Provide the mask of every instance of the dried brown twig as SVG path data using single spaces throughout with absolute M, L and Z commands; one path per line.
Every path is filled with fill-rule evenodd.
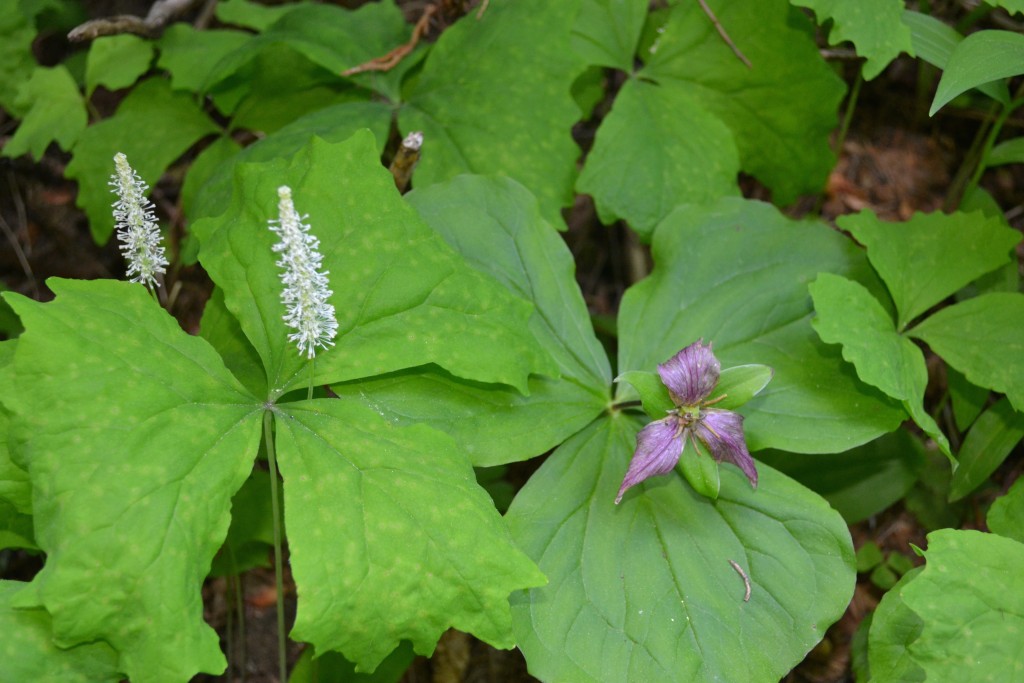
M 698 0 L 704 12 L 712 22 L 722 39 L 731 49 L 734 53 L 749 69 L 753 66 L 749 60 L 735 44 L 731 39 L 709 6 L 707 5 L 706 0 Z
M 424 8 L 423 13 L 414 27 L 412 35 L 408 42 L 395 48 L 386 54 L 344 71 L 341 75 L 348 76 L 369 71 L 387 71 L 393 68 L 407 55 L 413 50 L 428 29 L 430 19 L 436 12 L 438 8 L 436 5 L 429 5 Z
M 103 36 L 130 33 L 146 37 L 156 37 L 170 20 L 188 10 L 198 0 L 158 0 L 153 5 L 145 18 L 132 15 L 121 15 L 91 20 L 84 23 L 71 30 L 68 35 L 68 39 L 73 42 L 91 40 Z

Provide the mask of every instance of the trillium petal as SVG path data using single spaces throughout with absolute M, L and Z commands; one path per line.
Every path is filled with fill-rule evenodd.
M 650 477 L 670 472 L 678 462 L 685 443 L 686 433 L 680 433 L 678 429 L 678 419 L 673 416 L 650 423 L 637 434 L 637 447 L 615 501 L 617 505 L 626 490 Z
M 737 465 L 750 481 L 756 488 L 758 477 L 755 464 L 747 448 L 742 425 L 743 416 L 731 411 L 715 409 L 705 409 L 701 420 L 693 425 L 694 433 L 705 445 L 716 460 L 729 462 Z
M 704 345 L 702 340 L 698 340 L 680 351 L 666 362 L 658 365 L 658 373 L 678 406 L 694 406 L 709 395 L 719 380 L 721 365 L 713 354 L 711 344 Z

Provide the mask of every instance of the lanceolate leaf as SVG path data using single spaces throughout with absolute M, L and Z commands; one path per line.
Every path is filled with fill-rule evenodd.
M 1003 397 L 980 415 L 971 428 L 958 454 L 959 466 L 955 471 L 950 485 L 949 497 L 951 501 L 959 500 L 979 487 L 1003 462 L 1012 450 L 1024 437 L 1024 414 L 1013 409 L 1007 398 Z
M 1024 73 L 1024 35 L 1015 32 L 999 30 L 982 30 L 967 36 L 955 49 L 945 67 L 929 112 L 931 116 L 958 95 L 974 87 Z
M 88 215 L 93 236 L 100 243 L 105 242 L 113 231 L 114 223 L 111 213 L 111 196 L 108 182 L 113 169 L 113 156 L 120 151 L 126 155 L 133 167 L 146 182 L 153 185 L 167 167 L 201 137 L 216 131 L 216 127 L 190 96 L 184 93 L 172 93 L 167 82 L 158 78 L 150 78 L 132 89 L 114 116 L 86 129 L 75 147 L 74 157 L 67 167 L 67 176 L 79 182 L 78 204 Z
M 746 416 L 744 427 L 751 450 L 773 447 L 794 452 L 836 452 L 846 450 L 895 429 L 905 414 L 897 403 L 858 381 L 853 370 L 843 360 L 838 349 L 823 344 L 810 325 L 811 307 L 806 285 L 822 270 L 843 273 L 879 289 L 861 253 L 848 241 L 821 223 L 789 221 L 767 204 L 726 198 L 710 208 L 681 207 L 658 226 L 653 243 L 655 267 L 650 277 L 628 290 L 620 311 L 620 370 L 650 370 L 699 337 L 712 344 L 723 366 L 757 363 L 773 368 L 775 375 L 764 391 L 738 410 Z
M 992 293 L 976 297 L 939 311 L 907 333 L 920 338 L 951 365 L 963 373 L 972 383 L 1006 394 L 1015 411 L 1024 412 L 1024 295 L 1017 293 Z
M 835 45 L 848 40 L 854 44 L 858 55 L 867 58 L 863 68 L 864 79 L 870 80 L 875 77 L 903 51 L 913 55 L 910 30 L 901 20 L 904 10 L 904 0 L 864 0 L 852 3 L 841 0 L 791 0 L 792 4 L 813 9 L 820 25 L 831 19 L 833 25 L 829 35 L 829 43 Z
M 931 307 L 977 278 L 1007 262 L 1011 248 L 1020 240 L 1020 233 L 1009 228 L 1001 218 L 986 218 L 982 213 L 926 214 L 918 213 L 904 223 L 890 223 L 879 220 L 871 210 L 838 218 L 838 225 L 852 234 L 856 240 L 866 247 L 869 260 L 889 289 L 898 312 L 897 329 L 901 331 L 912 321 Z
M 343 143 L 331 144 L 315 138 L 288 160 L 282 159 L 263 164 L 239 164 L 230 207 L 220 216 L 199 221 L 192 227 L 201 241 L 200 260 L 215 281 L 225 289 L 225 302 L 264 363 L 273 396 L 309 382 L 310 364 L 287 339 L 276 254 L 271 250 L 276 238 L 266 221 L 277 216 L 277 187 L 289 185 L 299 214 L 307 215 L 313 233 L 319 238 L 339 323 L 336 346 L 315 358 L 316 383 L 329 383 L 370 376 L 434 362 L 453 374 L 480 381 L 504 383 L 525 391 L 529 373 L 555 374 L 555 365 L 525 328 L 532 306 L 514 297 L 494 281 L 468 266 L 402 202 L 390 174 L 380 166 L 373 136 L 366 130 Z
M 571 86 L 584 67 L 572 50 L 570 34 L 578 8 L 578 0 L 492 0 L 479 20 L 473 11 L 444 32 L 429 54 L 399 113 L 400 130 L 424 132 L 423 154 L 414 174 L 413 185 L 422 188 L 463 173 L 506 174 L 529 188 L 539 199 L 544 216 L 556 226 L 560 221 L 559 209 L 572 202 L 572 188 L 579 149 L 572 140 L 571 129 L 581 114 L 571 95 Z
M 0 631 L 5 635 L 0 641 L 0 659 L 3 663 L 3 679 L 9 681 L 59 681 L 63 683 L 116 683 L 124 677 L 117 672 L 117 654 L 106 643 L 93 643 L 67 649 L 60 648 L 52 642 L 51 619 L 44 609 L 19 609 L 12 606 L 13 598 L 27 585 L 16 581 L 0 581 Z
M 234 379 L 206 341 L 186 335 L 138 284 L 108 281 L 49 280 L 57 299 L 46 305 L 7 295 L 27 328 L 16 348 L 14 386 L 0 387 L 3 403 L 13 409 L 32 483 L 37 542 L 47 554 L 47 563 L 18 602 L 19 607 L 43 606 L 52 616 L 55 643 L 63 648 L 104 639 L 119 652 L 118 668 L 136 682 L 187 680 L 197 672 L 220 673 L 225 665 L 215 632 L 203 622 L 200 589 L 213 556 L 227 532 L 231 497 L 248 475 L 259 438 L 260 403 Z M 103 585 L 102 593 L 82 588 Z
M 950 451 L 948 441 L 923 405 L 925 389 L 928 381 L 928 373 L 923 353 L 912 341 L 896 332 L 891 318 L 878 301 L 859 283 L 828 273 L 821 273 L 809 287 L 817 314 L 812 324 L 823 341 L 830 344 L 841 344 L 844 359 L 854 364 L 861 380 L 880 389 L 890 396 L 901 401 L 908 413 L 926 433 L 934 438 L 942 451 L 949 457 Z
M 450 626 L 469 632 L 498 647 L 514 646 L 507 596 L 514 590 L 544 584 L 545 578 L 515 545 L 487 493 L 478 486 L 468 459 L 448 437 L 424 426 L 395 427 L 364 406 L 345 399 L 313 401 L 283 405 L 276 420 L 278 456 L 285 483 L 285 508 L 292 567 L 299 589 L 299 606 L 293 636 L 314 644 L 319 652 L 338 649 L 363 670 L 371 670 L 404 639 L 411 641 L 419 654 L 430 654 L 441 634 Z
M 473 266 L 503 284 L 512 293 L 536 305 L 528 324 L 529 331 L 558 364 L 559 378 L 531 376 L 528 397 L 509 389 L 466 382 L 432 370 L 408 373 L 333 387 L 340 395 L 360 397 L 393 421 L 423 421 L 451 434 L 469 453 L 475 465 L 490 465 L 528 458 L 549 450 L 590 422 L 609 404 L 610 370 L 606 354 L 593 333 L 586 306 L 573 275 L 574 265 L 564 242 L 541 215 L 535 197 L 512 179 L 461 176 L 449 182 L 414 191 L 406 199 L 437 232 Z
M 548 576 L 548 585 L 512 596 L 516 635 L 534 676 L 550 681 L 778 681 L 821 638 L 826 628 L 843 613 L 854 584 L 853 550 L 844 522 L 819 496 L 763 465 L 757 491 L 733 466 L 721 467 L 721 492 L 716 502 L 697 495 L 676 473 L 647 480 L 617 506 L 612 503 L 634 448 L 639 423 L 621 414 L 596 422 L 557 450 L 519 493 L 507 516 L 514 537 Z M 729 561 L 738 565 L 751 584 L 749 601 L 745 601 L 745 580 Z
M 799 193 L 819 191 L 835 161 L 827 140 L 836 123 L 836 109 L 845 88 L 819 56 L 806 19 L 785 0 L 715 0 L 708 3 L 736 45 L 752 63 L 748 69 L 724 42 L 698 2 L 682 2 L 675 5 L 655 51 L 640 75 L 664 86 L 681 89 L 722 120 L 734 134 L 743 170 L 758 177 L 773 190 L 773 199 L 782 205 L 791 202 Z

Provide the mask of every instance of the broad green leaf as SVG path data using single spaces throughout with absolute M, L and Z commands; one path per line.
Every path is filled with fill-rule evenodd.
M 577 190 L 593 196 L 602 222 L 609 224 L 620 218 L 627 220 L 645 241 L 649 241 L 655 225 L 681 203 L 709 203 L 720 197 L 739 195 L 736 178 L 740 168 L 740 159 L 732 133 L 719 117 L 707 110 L 701 99 L 681 88 L 634 79 L 628 81 L 618 93 L 611 112 L 604 119 L 577 183 Z
M 86 62 L 85 81 L 87 95 L 91 96 L 97 87 L 102 85 L 110 90 L 117 90 L 131 86 L 150 68 L 154 53 L 154 44 L 135 35 L 125 34 L 98 37 L 91 42 Z
M 667 388 L 663 383 L 658 373 L 635 370 L 623 373 L 614 380 L 616 383 L 625 382 L 633 387 L 640 398 L 645 413 L 653 419 L 659 419 L 676 407 Z M 623 399 L 622 392 L 619 393 L 619 401 Z
M 708 401 L 715 401 L 714 406 L 719 409 L 732 410 L 738 408 L 762 392 L 772 379 L 774 372 L 769 366 L 754 364 L 724 368 L 721 372 L 718 384 L 708 397 Z
M 904 10 L 904 0 L 862 0 L 858 2 L 847 2 L 843 0 L 791 0 L 792 4 L 813 9 L 820 25 L 830 19 L 833 23 L 829 35 L 829 44 L 836 45 L 848 40 L 855 45 L 857 54 L 867 59 L 862 67 L 864 79 L 872 80 L 902 52 L 914 55 L 910 29 L 901 21 Z
M 259 356 L 243 332 L 237 320 L 228 310 L 225 304 L 223 288 L 214 287 L 210 297 L 205 305 L 200 323 L 200 334 L 222 357 L 228 370 L 255 396 L 266 396 L 268 392 L 266 374 Z
M 1020 0 L 993 0 L 987 4 L 989 4 L 995 7 L 1000 7 L 1011 13 L 1017 13 L 1019 14 L 1024 13 L 1024 1 Z
M 858 573 L 866 573 L 883 562 L 884 558 L 878 545 L 873 542 L 869 541 L 856 551 L 856 569 Z
M 420 189 L 464 173 L 504 174 L 523 184 L 538 197 L 544 217 L 555 225 L 561 224 L 559 210 L 572 202 L 575 165 L 579 150 L 570 133 L 580 114 L 569 90 L 584 66 L 572 50 L 570 34 L 578 7 L 578 0 L 492 0 L 479 20 L 473 11 L 444 31 L 431 50 L 413 85 L 405 93 L 405 104 L 399 112 L 399 127 L 402 132 L 423 131 L 422 155 L 412 181 Z
M 757 177 L 772 190 L 775 203 L 790 204 L 802 192 L 819 192 L 835 162 L 828 139 L 836 124 L 836 111 L 845 89 L 842 82 L 819 56 L 809 21 L 785 0 L 714 0 L 707 2 L 735 44 L 753 64 L 749 69 L 722 39 L 698 2 L 681 2 L 674 6 L 656 49 L 638 76 L 687 93 L 724 122 L 734 135 L 742 170 Z M 623 176 L 628 178 L 634 169 L 623 169 Z
M 396 47 L 408 41 L 410 29 L 393 0 L 365 4 L 355 11 L 327 4 L 302 4 L 281 15 L 260 34 L 220 60 L 208 74 L 207 83 L 211 85 L 233 74 L 267 48 L 276 45 L 284 45 L 338 76 L 344 71 L 384 55 Z M 372 72 L 351 77 L 354 82 L 373 88 L 394 102 L 398 102 L 401 77 L 416 60 L 410 57 L 395 69 L 385 72 Z
M 914 53 L 924 61 L 940 69 L 945 69 L 954 50 L 965 38 L 956 29 L 937 18 L 910 10 L 905 10 L 902 17 L 902 22 L 910 28 Z M 997 81 L 977 86 L 979 91 L 1000 102 L 1009 102 L 1009 91 L 1005 81 Z
M 986 520 L 989 528 L 992 532 L 1015 540 L 1024 543 L 1024 478 L 1019 478 L 1006 494 L 997 498 L 988 511 Z
M 609 404 L 610 370 L 607 356 L 593 333 L 585 302 L 575 281 L 573 258 L 562 239 L 541 215 L 536 198 L 512 179 L 462 176 L 449 182 L 419 189 L 405 197 L 425 221 L 474 267 L 493 277 L 514 295 L 533 302 L 535 309 L 528 322 L 528 330 L 557 363 L 559 378 L 531 376 L 527 397 L 507 388 L 476 385 L 430 369 L 332 387 L 337 393 L 367 402 L 395 423 L 422 421 L 452 435 L 469 453 L 475 465 L 490 465 L 528 458 L 550 450 L 595 418 Z
M 760 483 L 756 492 L 736 467 L 721 466 L 721 492 L 716 502 L 699 496 L 674 472 L 632 488 L 618 507 L 613 502 L 632 453 L 640 423 L 620 414 L 597 421 L 559 448 L 521 490 L 506 516 L 514 537 L 550 579 L 547 586 L 512 595 L 513 616 L 518 642 L 535 677 L 553 681 L 777 681 L 807 653 L 845 609 L 854 588 L 853 548 L 843 520 L 816 495 L 768 467 L 760 466 Z M 750 580 L 750 602 L 744 602 L 745 584 L 729 562 L 736 562 Z
M 469 460 L 448 436 L 424 426 L 396 427 L 366 407 L 349 400 L 320 400 L 282 405 L 276 419 L 277 456 L 285 483 L 285 505 L 291 564 L 300 593 L 293 637 L 312 643 L 320 651 L 339 650 L 361 670 L 373 670 L 403 639 L 411 641 L 418 654 L 430 655 L 440 635 L 450 627 L 469 632 L 499 648 L 514 646 L 508 597 L 512 591 L 544 584 L 545 578 L 515 544 L 486 492 L 477 485 Z
M 77 203 L 88 216 L 93 237 L 99 243 L 105 242 L 113 232 L 114 222 L 111 211 L 112 197 L 108 183 L 113 170 L 113 156 L 119 152 L 124 153 L 133 167 L 143 180 L 153 186 L 168 166 L 200 138 L 218 129 L 188 94 L 171 92 L 168 82 L 159 78 L 151 78 L 135 86 L 122 102 L 114 116 L 89 127 L 82 133 L 66 172 L 67 178 L 77 180 L 79 188 Z
M 10 411 L 4 406 L 0 404 L 0 550 L 8 548 L 37 548 L 34 539 L 31 498 L 31 484 L 27 471 L 13 460 L 9 441 Z M 17 342 L 13 341 L 0 342 L 0 383 L 12 384 L 14 380 L 12 362 Z
M 945 455 L 951 455 L 948 441 L 923 404 L 928 375 L 924 354 L 911 340 L 895 331 L 892 319 L 882 306 L 862 284 L 828 273 L 821 273 L 809 287 L 817 314 L 812 324 L 822 340 L 829 344 L 841 344 L 843 358 L 854 365 L 861 380 L 880 389 L 888 395 L 902 402 L 907 412 L 922 429 L 934 439 Z
M 198 155 L 188 168 L 181 189 L 181 202 L 185 215 L 193 219 L 198 218 L 200 214 L 197 210 L 200 195 L 218 173 L 230 177 L 228 172 L 233 166 L 234 161 L 243 148 L 231 135 L 223 135 L 215 140 Z M 193 264 L 195 261 L 195 252 L 191 254 Z M 194 239 L 190 233 L 185 239 Z M 219 171 L 223 167 L 225 171 Z
M 362 131 L 344 143 L 333 144 L 314 138 L 291 158 L 237 165 L 231 204 L 219 217 L 200 220 L 191 227 L 201 241 L 200 260 L 216 283 L 225 289 L 225 303 L 264 363 L 272 398 L 310 382 L 310 364 L 287 338 L 276 253 L 271 250 L 277 236 L 269 230 L 267 220 L 277 218 L 278 186 L 291 186 L 297 211 L 307 219 L 320 243 L 324 269 L 328 271 L 339 328 L 335 346 L 317 357 L 314 366 L 316 384 L 339 382 L 434 363 L 455 375 L 482 382 L 503 383 L 525 392 L 529 373 L 554 374 L 557 368 L 526 328 L 532 306 L 466 264 L 402 200 L 389 173 L 380 164 L 375 141 L 370 131 Z
M 38 550 L 38 546 L 35 541 L 33 518 L 30 514 L 19 512 L 16 507 L 4 499 L 0 497 L 0 550 L 15 548 L 19 549 Z
M 957 429 L 962 432 L 966 432 L 969 427 L 985 408 L 990 393 L 988 389 L 977 386 L 971 383 L 958 371 L 952 367 L 946 366 L 946 378 L 952 408 Z
M 42 609 L 18 609 L 13 606 L 12 598 L 27 585 L 21 582 L 0 580 L 0 631 L 5 635 L 0 641 L 0 659 L 3 663 L 1 675 L 4 682 L 59 681 L 63 683 L 116 683 L 124 678 L 117 671 L 117 654 L 107 644 L 100 642 L 63 649 L 53 643 L 50 616 Z
M 920 635 L 909 646 L 910 656 L 923 669 L 928 680 L 944 680 L 955 669 L 957 680 L 968 683 L 993 680 L 1010 681 L 1020 677 L 1020 635 L 1024 630 L 1024 574 L 1019 570 L 1024 562 L 1024 544 L 998 535 L 969 530 L 945 529 L 928 534 L 925 569 L 901 589 L 901 597 L 906 606 L 920 617 L 922 624 Z
M 1018 137 L 1003 142 L 995 146 L 991 151 L 985 161 L 988 167 L 1012 163 L 1024 163 L 1024 137 Z
M 387 142 L 391 118 L 390 108 L 379 102 L 363 102 L 353 101 L 329 106 L 299 118 L 246 148 L 238 154 L 225 160 L 211 175 L 201 188 L 194 204 L 193 218 L 219 215 L 230 202 L 235 166 L 244 162 L 251 163 L 291 158 L 315 136 L 329 142 L 343 142 L 365 127 L 371 130 L 376 141 L 378 152 L 382 152 Z
M 645 0 L 581 0 L 580 11 L 572 30 L 572 45 L 577 54 L 590 65 L 613 68 L 632 73 L 638 41 L 648 14 L 649 3 Z
M 55 142 L 65 151 L 70 150 L 86 127 L 87 115 L 84 102 L 77 85 L 65 66 L 59 65 L 53 68 L 41 67 L 34 70 L 30 78 L 19 91 L 17 102 L 26 112 L 14 135 L 3 147 L 2 156 L 16 157 L 27 152 L 40 161 L 51 142 Z
M 873 212 L 867 211 L 840 217 L 836 223 L 867 248 L 868 259 L 887 286 L 898 311 L 897 329 L 902 332 L 909 323 L 933 306 L 974 280 L 1008 261 L 1010 251 L 1021 238 L 1020 232 L 1010 229 L 1001 219 L 987 218 L 980 213 L 929 214 L 917 213 L 907 222 L 891 223 L 879 220 Z
M 862 446 L 825 458 L 816 454 L 798 454 L 767 450 L 758 453 L 758 459 L 789 476 L 822 496 L 852 525 L 884 510 L 901 499 L 918 479 L 926 464 L 922 444 L 905 430 L 897 430 Z
M 871 680 L 878 683 L 922 683 L 925 679 L 925 673 L 912 657 L 907 647 L 920 635 L 923 625 L 922 619 L 903 602 L 902 593 L 905 587 L 924 570 L 920 568 L 908 573 L 891 589 L 885 593 L 874 614 L 868 636 L 868 655 Z
M 400 646 L 387 657 L 373 673 L 356 673 L 354 665 L 338 653 L 329 651 L 320 656 L 316 656 L 316 650 L 310 646 L 306 648 L 295 664 L 289 676 L 288 683 L 398 683 L 415 658 L 415 653 L 407 641 Z
M 773 447 L 794 452 L 822 453 L 844 451 L 895 429 L 905 415 L 897 403 L 858 381 L 852 368 L 843 361 L 839 349 L 823 344 L 810 325 L 811 304 L 806 285 L 822 270 L 848 275 L 869 284 L 874 278 L 862 254 L 850 242 L 820 222 L 792 222 L 768 204 L 736 199 L 725 199 L 710 207 L 680 207 L 657 227 L 653 242 L 654 270 L 648 278 L 626 291 L 619 315 L 620 371 L 650 370 L 699 337 L 712 344 L 723 367 L 752 363 L 769 365 L 776 374 L 765 390 L 738 411 L 746 416 L 744 427 L 751 450 Z
M 1024 437 L 1024 414 L 1013 409 L 1005 396 L 982 413 L 971 428 L 958 454 L 959 466 L 954 472 L 949 495 L 951 501 L 959 500 L 975 490 L 999 467 L 1012 450 Z
M 208 74 L 224 58 L 252 40 L 252 35 L 242 31 L 223 29 L 211 29 L 197 30 L 187 23 L 177 22 L 166 28 L 159 41 L 160 54 L 157 65 L 171 74 L 171 89 L 201 92 L 208 79 Z M 218 13 L 225 3 L 217 3 Z
M 32 45 L 37 33 L 33 19 L 29 14 L 23 11 L 18 0 L 0 0 L 0 63 L 3 67 L 0 71 L 0 106 L 15 117 L 22 117 L 28 112 L 27 105 L 17 105 L 18 92 L 29 79 L 34 70 L 38 67 L 32 51 Z
M 967 36 L 954 50 L 945 67 L 929 112 L 930 117 L 956 96 L 972 88 L 995 81 L 1024 73 L 1024 35 L 1010 31 L 996 30 L 982 30 Z
M 1024 293 L 989 293 L 954 305 L 937 312 L 907 333 L 924 341 L 949 364 L 964 374 L 971 383 L 1006 394 L 1015 411 L 1024 412 Z
M 302 3 L 288 3 L 280 5 L 269 6 L 247 0 L 225 0 L 217 3 L 215 11 L 217 18 L 224 23 L 262 31 L 286 14 L 299 7 Z
M 32 484 L 37 543 L 47 554 L 46 564 L 17 604 L 23 607 L 43 606 L 53 619 L 54 642 L 63 648 L 104 639 L 120 653 L 117 667 L 135 682 L 186 680 L 197 672 L 220 673 L 225 665 L 216 633 L 204 623 L 200 590 L 211 560 L 228 530 L 230 498 L 248 476 L 259 439 L 260 402 L 244 390 L 206 341 L 183 333 L 176 321 L 158 306 L 144 287 L 129 282 L 48 280 L 56 299 L 47 305 L 6 294 L 26 326 L 15 353 L 15 385 L 0 387 L 1 399 L 14 413 L 11 426 L 22 434 Z M 103 585 L 102 594 L 82 588 Z

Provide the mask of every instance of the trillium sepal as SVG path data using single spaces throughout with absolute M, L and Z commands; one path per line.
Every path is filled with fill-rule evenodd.
M 718 496 L 717 462 L 733 463 L 746 475 L 752 486 L 757 485 L 757 471 L 746 445 L 743 429 L 743 416 L 724 408 L 738 406 L 760 391 L 771 379 L 772 369 L 759 365 L 740 366 L 723 372 L 710 344 L 698 340 L 658 366 L 660 385 L 645 373 L 631 372 L 619 378 L 634 385 L 641 393 L 645 410 L 661 408 L 667 415 L 648 424 L 637 436 L 637 447 L 615 501 L 619 503 L 626 490 L 652 476 L 668 473 L 681 462 L 685 476 L 700 493 L 713 498 Z M 688 443 L 694 452 L 692 457 L 699 459 L 709 454 L 714 462 L 681 460 Z M 734 396 L 722 391 L 724 383 L 736 390 Z M 728 382 L 720 382 L 726 374 L 730 375 Z

